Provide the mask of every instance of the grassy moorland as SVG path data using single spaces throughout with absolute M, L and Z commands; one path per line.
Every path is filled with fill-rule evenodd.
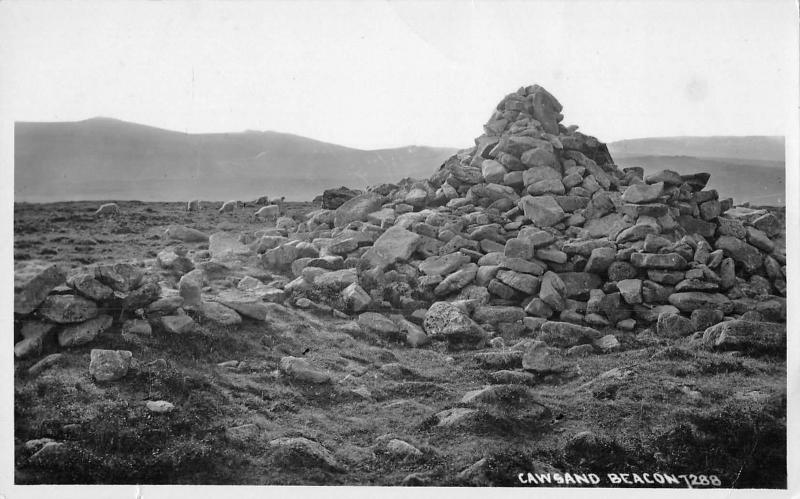
M 676 340 L 656 337 L 652 330 L 612 331 L 622 343 L 618 351 L 572 358 L 563 373 L 527 377 L 512 384 L 491 373 L 520 367 L 518 356 L 490 366 L 476 361 L 476 351 L 450 351 L 437 342 L 417 349 L 361 332 L 352 319 L 286 307 L 261 322 L 247 320 L 235 327 L 216 326 L 195 315 L 200 329 L 179 337 L 156 328 L 150 338 L 123 336 L 116 324 L 86 346 L 63 350 L 51 339 L 40 354 L 64 353 L 60 363 L 33 376 L 27 370 L 42 357 L 15 361 L 14 413 L 17 484 L 49 483 L 445 485 L 519 486 L 518 473 L 556 471 L 575 473 L 663 473 L 716 475 L 724 488 L 786 487 L 786 358 L 773 352 L 739 355 L 709 352 L 698 347 L 691 337 Z M 17 204 L 15 208 L 15 260 L 42 259 L 77 267 L 86 264 L 152 258 L 169 243 L 160 236 L 167 224 L 189 224 L 208 233 L 218 230 L 252 231 L 265 227 L 241 212 L 219 216 L 214 209 L 189 215 L 179 203 L 119 203 L 124 215 L 98 222 L 91 215 L 98 203 Z M 136 361 L 124 379 L 106 383 L 94 382 L 87 370 L 90 348 L 131 350 Z M 279 375 L 278 362 L 287 355 L 305 358 L 332 374 L 333 383 L 309 386 Z M 327 453 L 296 452 L 269 444 L 280 437 L 305 437 L 327 448 Z M 43 437 L 65 443 L 56 459 L 31 460 L 37 445 L 25 443 Z M 449 426 L 437 424 L 436 412 L 460 407 L 475 409 L 471 416 Z M 165 414 L 152 413 L 144 407 L 147 400 L 169 400 L 176 410 Z M 511 332 L 498 331 L 506 346 L 486 350 L 510 352 L 520 338 Z M 496 384 L 489 396 L 464 401 L 465 393 Z M 389 444 L 395 438 L 412 445 L 420 452 L 403 451 Z M 290 213 L 299 219 L 311 205 L 290 204 Z M 205 243 L 185 243 L 191 252 L 205 249 Z

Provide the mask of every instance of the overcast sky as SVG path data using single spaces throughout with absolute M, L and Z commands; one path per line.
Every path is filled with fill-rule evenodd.
M 220 132 L 250 129 L 289 132 L 354 147 L 373 148 L 412 144 L 469 147 L 500 98 L 521 86 L 539 82 L 564 104 L 565 122 L 607 141 L 644 136 L 785 134 L 796 71 L 794 33 L 797 17 L 793 1 L 759 1 L 747 2 L 714 1 L 622 2 L 378 2 L 134 2 L 4 2 L 0 4 L 0 109 L 17 121 L 72 121 L 101 115 L 187 132 Z

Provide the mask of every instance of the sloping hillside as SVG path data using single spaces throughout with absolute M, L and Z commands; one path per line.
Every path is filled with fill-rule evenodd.
M 621 156 L 688 156 L 702 158 L 717 158 L 752 159 L 784 162 L 785 138 L 777 136 L 723 136 L 695 137 L 662 137 L 631 139 L 608 143 L 609 150 L 614 157 Z
M 358 188 L 381 182 L 396 181 L 399 176 L 426 177 L 452 153 L 451 148 L 411 147 L 366 151 L 322 142 L 294 135 L 274 132 L 248 132 L 217 134 L 186 134 L 105 118 L 95 118 L 80 122 L 50 123 L 17 123 L 15 131 L 15 195 L 17 201 L 32 201 L 126 199 L 177 201 L 197 197 L 205 199 L 251 198 L 263 195 L 282 196 L 297 200 L 310 200 L 325 188 L 342 185 Z

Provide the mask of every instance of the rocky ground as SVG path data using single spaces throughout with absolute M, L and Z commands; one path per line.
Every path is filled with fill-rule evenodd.
M 255 205 L 219 214 L 219 203 L 190 212 L 180 203 L 121 203 L 108 215 L 97 215 L 98 202 L 15 206 L 15 444 L 17 483 L 334 484 L 369 485 L 530 486 L 529 476 L 598 474 L 600 486 L 618 485 L 609 474 L 679 477 L 673 487 L 780 488 L 786 485 L 785 219 L 781 210 L 740 207 L 704 188 L 709 177 L 665 171 L 646 178 L 637 168 L 618 170 L 602 144 L 561 124 L 560 104 L 540 87 L 527 87 L 504 98 L 473 147 L 454 156 L 429 180 L 378 186 L 363 194 L 340 189 L 322 196 L 323 209 L 311 204 L 288 204 L 288 215 L 271 222 L 254 219 Z

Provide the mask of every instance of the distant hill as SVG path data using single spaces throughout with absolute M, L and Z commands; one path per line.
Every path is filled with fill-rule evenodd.
M 785 158 L 785 138 L 778 136 L 712 136 L 708 137 L 666 137 L 631 139 L 614 142 L 607 144 L 613 157 L 622 156 L 686 156 L 702 158 L 717 158 L 750 159 L 784 162 Z
M 414 146 L 376 150 L 358 150 L 285 133 L 249 131 L 239 133 L 187 134 L 106 118 L 95 118 L 78 122 L 45 123 L 17 122 L 15 129 L 15 200 L 34 202 L 107 199 L 157 201 L 175 201 L 196 198 L 213 200 L 249 199 L 264 195 L 285 196 L 290 200 L 311 200 L 325 189 L 342 185 L 359 188 L 384 182 L 395 182 L 406 176 L 421 178 L 430 176 L 455 149 Z
M 45 123 L 17 122 L 15 130 L 15 200 L 36 202 L 109 199 L 153 201 L 252 199 L 261 196 L 285 196 L 290 200 L 311 200 L 327 188 L 342 186 L 362 188 L 384 182 L 395 182 L 404 177 L 428 178 L 455 149 L 415 146 L 376 150 L 359 150 L 286 133 L 250 131 L 237 133 L 187 134 L 106 118 L 94 118 L 78 122 Z M 621 166 L 642 166 L 648 173 L 669 168 L 682 173 L 711 172 L 710 187 L 740 203 L 785 205 L 784 141 L 781 137 L 751 137 L 677 137 L 632 139 L 607 144 L 615 162 Z

